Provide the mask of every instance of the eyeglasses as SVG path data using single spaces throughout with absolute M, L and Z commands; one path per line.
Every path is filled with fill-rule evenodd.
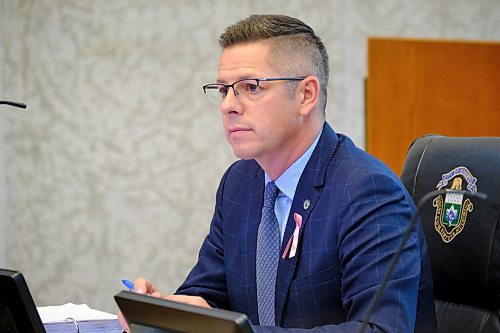
M 281 78 L 251 78 L 238 80 L 229 85 L 218 83 L 204 85 L 203 88 L 205 94 L 209 102 L 215 106 L 219 106 L 228 94 L 230 88 L 232 88 L 235 96 L 236 96 L 240 102 L 242 97 L 247 100 L 254 101 L 258 99 L 260 95 L 260 82 L 277 81 L 302 81 L 307 77 L 285 77 Z
M 26 104 L 18 102 L 8 101 L 4 100 L 0 100 L 0 104 L 2 104 L 9 105 L 14 107 L 26 109 Z

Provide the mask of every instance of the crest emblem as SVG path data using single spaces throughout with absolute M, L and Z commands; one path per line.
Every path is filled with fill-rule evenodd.
M 444 243 L 449 243 L 464 229 L 468 213 L 473 212 L 473 205 L 470 199 L 463 200 L 464 194 L 450 192 L 445 195 L 444 200 L 442 195 L 437 196 L 433 201 L 433 205 L 436 209 L 434 224 L 435 229 L 440 235 Z M 465 166 L 459 166 L 447 173 L 442 175 L 442 180 L 435 186 L 439 190 L 446 189 L 451 182 L 449 189 L 461 191 L 463 182 L 467 182 L 467 189 L 474 194 L 478 191 L 476 186 L 477 178 L 473 177 L 470 171 Z

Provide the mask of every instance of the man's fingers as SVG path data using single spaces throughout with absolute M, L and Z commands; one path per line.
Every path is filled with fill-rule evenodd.
M 134 281 L 134 289 L 135 293 L 152 295 L 153 293 L 160 292 L 156 286 L 150 281 L 146 279 L 142 278 L 139 278 Z
M 130 332 L 130 330 L 126 321 L 121 311 L 119 311 L 118 316 L 118 320 L 122 328 L 125 332 Z
M 177 295 L 171 295 L 164 297 L 168 300 L 184 303 L 198 306 L 202 307 L 211 308 L 209 304 L 202 298 L 197 296 Z
M 157 298 L 161 298 L 162 296 L 163 295 L 159 292 L 157 291 L 152 293 L 151 292 L 150 296 L 157 297 Z

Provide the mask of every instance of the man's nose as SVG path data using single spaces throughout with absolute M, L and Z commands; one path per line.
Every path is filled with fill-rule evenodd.
M 226 95 L 223 100 L 222 100 L 220 105 L 220 109 L 222 113 L 228 113 L 235 112 L 240 113 L 241 111 L 241 106 L 240 102 L 238 98 L 238 94 L 234 89 L 235 88 L 231 87 L 232 89 L 228 89 L 228 91 Z

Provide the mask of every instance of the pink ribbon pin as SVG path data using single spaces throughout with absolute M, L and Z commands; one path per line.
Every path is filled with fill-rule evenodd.
M 282 259 L 285 259 L 288 252 L 290 249 L 289 258 L 293 258 L 296 254 L 296 252 L 298 245 L 298 238 L 300 230 L 302 223 L 302 217 L 299 213 L 294 213 L 294 219 L 296 224 L 293 235 L 292 235 L 288 241 L 285 249 L 282 256 Z

